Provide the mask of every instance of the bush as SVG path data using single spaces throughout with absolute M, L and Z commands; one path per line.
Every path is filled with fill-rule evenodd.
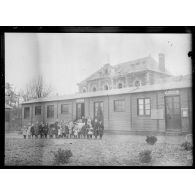
M 53 152 L 54 156 L 54 160 L 56 165 L 64 164 L 69 162 L 69 158 L 73 156 L 72 152 L 70 151 L 72 150 L 62 150 L 61 148 L 59 149 L 57 150 L 59 151 Z
M 181 144 L 181 146 L 184 150 L 189 151 L 191 151 L 193 147 L 191 142 L 187 141 L 185 141 L 185 142 Z
M 145 150 L 139 153 L 139 158 L 141 163 L 147 163 L 151 162 L 152 157 L 151 154 L 151 150 Z
M 154 136 L 147 136 L 146 141 L 148 144 L 153 145 L 157 142 L 157 138 Z

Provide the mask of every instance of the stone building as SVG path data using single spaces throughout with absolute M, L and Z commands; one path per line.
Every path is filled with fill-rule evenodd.
M 136 86 L 141 86 L 155 83 L 160 79 L 168 78 L 172 75 L 166 70 L 165 65 L 165 55 L 161 53 L 159 55 L 159 61 L 157 62 L 150 56 L 143 58 L 135 60 L 122 63 L 117 65 L 111 66 L 110 64 L 106 64 L 101 68 L 93 74 L 83 81 L 78 84 L 79 88 L 79 92 L 82 93 L 96 91 L 107 90 L 119 88 L 131 87 Z

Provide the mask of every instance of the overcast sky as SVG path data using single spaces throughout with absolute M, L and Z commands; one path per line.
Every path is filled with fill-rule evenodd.
M 78 91 L 77 83 L 83 80 L 108 62 L 112 65 L 144 57 L 150 55 L 158 61 L 158 53 L 164 53 L 165 57 L 166 69 L 174 75 L 182 75 L 189 74 L 191 70 L 191 60 L 187 55 L 191 48 L 191 38 L 190 34 L 111 34 L 95 33 L 91 34 L 67 33 L 55 33 L 51 34 L 47 33 L 5 33 L 5 81 L 14 85 L 18 91 L 25 88 L 26 84 L 37 75 L 42 74 L 47 83 L 52 85 L 55 90 L 60 94 L 67 94 L 74 93 Z

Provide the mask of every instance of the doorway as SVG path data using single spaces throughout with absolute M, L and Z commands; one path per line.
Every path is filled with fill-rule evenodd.
M 85 116 L 85 110 L 84 103 L 77 103 L 76 106 L 76 118 L 77 120 L 82 118 L 82 116 Z
M 166 128 L 168 130 L 177 130 L 181 129 L 181 115 L 180 100 L 180 96 L 165 96 L 165 112 Z
M 103 101 L 98 101 L 100 102 L 94 102 L 94 118 L 97 118 L 100 122 L 101 120 L 103 124 L 104 121 L 103 110 Z

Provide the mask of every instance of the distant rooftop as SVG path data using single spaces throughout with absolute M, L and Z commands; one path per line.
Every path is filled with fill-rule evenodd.
M 134 60 L 129 61 L 118 64 L 112 66 L 108 64 L 105 65 L 110 66 L 113 71 L 111 76 L 117 77 L 118 76 L 128 74 L 130 73 L 142 71 L 149 70 L 160 73 L 168 75 L 170 75 L 172 74 L 165 69 L 165 71 L 163 71 L 159 68 L 159 64 L 158 63 L 154 58 L 149 55 L 149 56 L 142 58 L 141 58 Z M 103 67 L 97 71 L 84 80 L 80 82 L 80 84 L 92 80 L 99 79 L 100 77 L 99 73 Z
M 192 84 L 191 75 L 184 75 L 186 76 L 175 77 L 175 81 L 174 79 L 170 80 L 167 82 L 163 81 L 152 85 L 145 85 L 137 87 L 129 87 L 118 89 L 114 89 L 102 91 L 91 92 L 83 93 L 79 93 L 70 95 L 62 96 L 49 97 L 41 98 L 21 103 L 24 104 L 35 103 L 44 102 L 59 101 L 63 100 L 67 100 L 83 98 L 96 97 L 112 95 L 126 94 L 133 93 L 148 92 L 153 91 L 157 91 L 173 89 L 188 88 L 192 87 Z

